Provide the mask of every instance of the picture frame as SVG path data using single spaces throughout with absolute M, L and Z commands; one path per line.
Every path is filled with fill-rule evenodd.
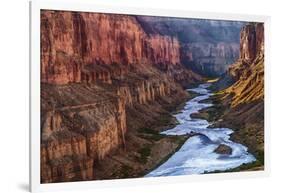
M 30 188 L 31 192 L 38 192 L 64 190 L 69 190 L 98 189 L 106 187 L 110 187 L 113 189 L 117 187 L 129 187 L 147 185 L 174 183 L 185 183 L 195 181 L 203 182 L 213 180 L 251 178 L 268 176 L 270 173 L 270 124 L 269 126 L 270 112 L 269 105 L 270 99 L 270 17 L 257 15 L 247 15 L 224 13 L 218 13 L 198 12 L 183 10 L 174 10 L 152 9 L 137 7 L 128 7 L 108 6 L 95 4 L 54 1 L 30 1 L 30 145 Z M 265 111 L 264 118 L 265 124 L 264 128 L 265 160 L 264 171 L 224 173 L 217 173 L 205 175 L 192 175 L 184 176 L 162 177 L 144 178 L 124 179 L 112 180 L 68 182 L 59 183 L 41 184 L 40 181 L 40 100 L 40 9 L 55 10 L 74 11 L 121 14 L 151 16 L 174 17 L 200 19 L 207 19 L 231 21 L 260 22 L 264 23 L 264 30 L 265 37 L 264 41 L 265 47 L 265 61 L 264 65 L 265 71 L 265 94 L 264 98 L 265 104 Z

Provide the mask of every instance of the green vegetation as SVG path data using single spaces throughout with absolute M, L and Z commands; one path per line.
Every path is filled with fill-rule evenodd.
M 219 173 L 234 172 L 249 171 L 253 171 L 258 168 L 264 166 L 264 151 L 258 151 L 255 153 L 256 161 L 246 164 L 242 164 L 242 165 L 236 168 L 231 169 L 222 171 L 216 170 L 217 171 L 208 172 L 204 172 L 205 174 L 212 173 Z
M 157 141 L 163 138 L 164 136 L 157 131 L 150 128 L 142 128 L 137 131 L 142 134 L 138 135 L 139 137 L 152 141 L 150 140 Z
M 255 160 L 257 161 L 251 163 L 245 164 L 242 165 L 236 168 L 225 171 L 226 172 L 237 172 L 250 170 L 254 168 L 259 167 L 263 165 L 259 160 Z
M 121 178 L 126 178 L 130 177 L 133 170 L 134 169 L 126 165 L 122 165 L 121 168 L 118 169 L 113 172 L 112 175 L 113 176 L 116 178 L 116 177 Z
M 216 105 L 216 107 L 209 107 L 200 111 L 200 112 L 195 114 L 191 114 L 191 117 L 194 118 L 200 118 L 208 120 L 209 122 L 213 122 L 214 121 L 219 120 L 219 119 L 222 115 L 225 110 L 225 108 L 221 105 Z
M 192 99 L 200 95 L 201 94 L 195 93 L 197 92 L 188 91 L 188 92 L 190 96 L 189 98 Z M 186 102 L 185 101 L 185 103 L 186 103 Z
M 207 119 L 210 122 L 214 122 L 213 126 L 216 127 L 220 127 L 220 126 L 233 128 L 235 133 L 234 132 L 231 136 L 231 140 L 236 141 L 247 146 L 252 154 L 256 157 L 256 161 L 252 162 L 253 163 L 244 164 L 236 168 L 223 171 L 219 171 L 207 172 L 205 173 L 216 173 L 229 172 L 250 171 L 259 169 L 264 166 L 264 152 L 265 151 L 257 149 L 259 144 L 255 143 L 252 144 L 251 141 L 253 138 L 256 139 L 256 133 L 253 129 L 252 131 L 250 126 L 245 124 L 246 123 L 242 121 L 240 122 L 232 119 L 227 121 L 225 119 L 222 126 L 220 122 L 218 122 L 219 119 L 220 121 L 224 114 L 225 115 L 228 110 L 227 104 L 226 106 L 221 103 L 220 94 L 218 94 L 211 97 L 211 101 L 214 105 L 214 106 L 207 108 L 203 110 L 197 114 L 193 114 L 192 117 L 195 117 Z M 238 129 L 241 128 L 243 129 Z
M 264 165 L 264 150 L 260 150 L 256 152 L 255 155 L 256 159 L 263 165 Z
M 153 129 L 149 128 L 144 127 L 146 128 L 142 128 L 138 129 L 138 132 L 141 133 L 150 134 L 155 135 L 159 134 L 157 133 L 159 132 Z
M 186 136 L 170 136 L 168 137 L 172 139 L 172 140 L 178 144 L 177 148 L 176 148 L 171 152 L 168 154 L 159 162 L 152 168 L 148 171 L 152 171 L 164 163 L 174 154 L 178 151 L 179 151 L 179 150 L 186 141 L 189 138 Z M 140 176 L 144 175 L 144 173 L 140 173 Z M 149 173 L 147 170 L 146 173 Z
M 188 137 L 186 136 L 170 136 L 170 138 L 173 138 L 171 139 L 179 145 L 175 150 L 175 152 L 177 152 L 185 142 L 186 141 Z
M 122 177 L 122 178 L 126 178 L 130 177 L 131 171 L 132 173 L 132 168 L 128 166 L 124 165 L 122 165 L 120 173 Z
M 170 125 L 172 123 L 171 119 L 171 115 L 169 114 L 160 114 L 160 115 L 157 119 L 159 123 L 159 124 L 164 125 Z
M 145 163 L 143 164 L 147 163 L 148 157 L 150 156 L 151 152 L 151 147 L 150 145 L 146 145 L 146 146 L 141 148 L 141 149 L 138 150 L 138 152 L 140 155 L 141 156 L 137 157 L 137 161 L 139 161 L 141 163 Z

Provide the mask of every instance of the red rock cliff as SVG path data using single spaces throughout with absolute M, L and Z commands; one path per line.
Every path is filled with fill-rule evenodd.
M 217 121 L 216 126 L 219 127 L 227 127 L 234 128 L 234 132 L 232 136 L 233 140 L 246 145 L 249 149 L 250 152 L 254 154 L 258 161 L 258 167 L 251 170 L 262 170 L 264 161 L 264 132 L 266 128 L 264 128 L 264 42 L 264 28 L 263 23 L 250 23 L 242 28 L 240 40 L 240 57 L 236 63 L 232 65 L 228 72 L 218 83 L 219 88 L 224 87 L 225 89 L 220 91 L 221 95 L 217 95 L 221 102 L 220 104 L 224 106 L 224 110 L 222 110 L 221 115 L 217 120 L 224 120 L 222 121 Z
M 168 64 L 179 64 L 179 44 L 177 40 L 168 36 L 153 35 L 149 37 L 142 29 L 135 18 L 131 16 L 103 14 L 48 11 L 41 11 L 41 66 L 42 70 L 41 75 L 42 82 L 59 84 L 63 84 L 71 82 L 92 81 L 99 79 L 106 82 L 111 82 L 111 76 L 119 76 L 125 73 L 128 65 L 134 65 L 135 68 L 140 64 L 144 64 L 157 65 L 164 68 Z
M 182 67 L 179 61 L 179 42 L 174 38 L 157 34 L 151 35 L 146 34 L 133 16 L 55 11 L 41 11 L 41 18 L 41 135 L 41 183 L 66 181 L 89 180 L 95 179 L 95 171 L 96 163 L 102 160 L 113 151 L 122 146 L 126 146 L 125 135 L 128 129 L 126 109 L 136 106 L 147 106 L 172 94 L 175 101 L 182 99 L 186 94 L 177 83 L 185 85 L 200 79 L 201 77 L 189 70 Z
M 240 39 L 240 59 L 246 62 L 251 62 L 258 57 L 258 56 L 263 55 L 264 49 L 264 29 L 263 24 L 259 23 L 260 24 L 252 25 L 247 25 L 243 27 L 241 32 Z
M 240 43 L 240 58 L 229 70 L 230 74 L 236 82 L 230 87 L 226 90 L 230 93 L 234 93 L 232 105 L 236 106 L 236 105 L 253 101 L 259 100 L 263 100 L 264 92 L 264 28 L 263 23 L 259 23 L 255 24 L 249 24 L 244 27 L 241 32 Z
M 42 98 L 41 125 L 41 183 L 66 181 L 85 180 L 89 180 L 93 179 L 95 162 L 103 159 L 108 154 L 120 146 L 125 144 L 124 138 L 127 128 L 126 123 L 125 102 L 125 98 L 115 96 L 94 87 L 89 87 L 80 85 L 56 86 L 42 87 L 41 94 Z

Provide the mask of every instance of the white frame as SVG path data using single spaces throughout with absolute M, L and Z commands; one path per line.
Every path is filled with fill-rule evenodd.
M 134 186 L 146 185 L 162 183 L 180 183 L 194 181 L 214 180 L 235 179 L 254 177 L 269 176 L 270 172 L 270 143 L 270 127 L 269 123 L 270 113 L 270 107 L 269 103 L 270 93 L 270 77 L 269 73 L 270 69 L 270 43 L 269 39 L 270 35 L 270 16 L 217 13 L 199 12 L 180 10 L 150 9 L 138 7 L 129 7 L 107 6 L 95 4 L 55 1 L 45 0 L 43 1 L 34 1 L 30 2 L 30 191 L 35 192 L 62 190 L 81 190 L 87 188 L 100 188 L 111 187 L 112 189 L 117 187 Z M 243 21 L 264 22 L 265 30 L 265 128 L 264 126 L 265 134 L 265 171 L 248 172 L 224 173 L 201 175 L 192 175 L 168 177 L 139 178 L 133 179 L 104 180 L 100 181 L 90 181 L 72 182 L 60 183 L 40 184 L 40 9 L 66 10 L 71 11 L 97 12 L 104 13 L 112 13 L 123 14 L 140 15 L 161 16 L 208 19 L 225 20 Z

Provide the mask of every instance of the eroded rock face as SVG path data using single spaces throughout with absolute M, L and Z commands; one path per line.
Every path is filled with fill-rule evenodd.
M 263 163 L 264 149 L 264 69 L 264 28 L 263 23 L 251 23 L 242 28 L 241 35 L 240 58 L 233 64 L 223 78 L 215 85 L 220 88 L 222 95 L 220 97 L 221 104 L 224 104 L 225 108 L 220 118 L 224 121 L 217 122 L 216 127 L 224 127 L 233 128 L 235 132 L 233 133 L 232 138 L 236 141 L 246 145 L 261 163 Z
M 41 112 L 44 118 L 42 121 L 41 159 L 41 180 L 43 183 L 64 181 L 87 180 L 94 178 L 94 162 L 103 159 L 109 153 L 120 146 L 125 145 L 125 140 L 124 136 L 127 130 L 126 126 L 125 99 L 121 97 L 113 96 L 109 95 L 94 87 L 89 87 L 81 85 L 56 86 L 50 85 L 42 88 L 41 92 L 42 96 L 42 108 L 45 110 Z M 74 96 L 77 100 L 73 101 Z M 59 96 L 63 93 L 63 97 Z
M 132 77 L 128 77 L 121 83 L 104 88 L 94 84 L 89 85 L 85 84 L 51 85 L 43 84 L 41 92 L 42 101 L 41 106 L 42 110 L 42 122 L 41 161 L 41 170 L 42 174 L 41 179 L 43 183 L 64 181 L 83 180 L 95 179 L 94 174 L 95 163 L 101 161 L 106 156 L 115 150 L 120 147 L 126 147 L 126 142 L 125 137 L 127 129 L 126 108 L 134 108 L 135 105 L 148 105 L 172 93 L 177 101 L 175 91 L 181 94 L 183 93 L 173 80 L 165 75 L 159 73 L 159 77 L 147 77 L 143 80 L 141 76 L 133 74 Z
M 186 94 L 178 83 L 185 86 L 196 81 L 201 80 L 201 76 L 183 67 L 180 63 L 179 43 L 176 38 L 157 34 L 146 34 L 134 16 L 87 13 L 81 13 L 58 11 L 41 11 L 41 137 L 41 182 L 44 183 L 95 179 L 95 168 L 98 162 L 102 162 L 104 158 L 119 148 L 126 147 L 126 134 L 129 129 L 127 125 L 127 109 L 136 106 L 147 106 L 170 95 L 176 102 L 178 94 L 182 100 Z
M 154 101 L 157 96 L 165 96 L 169 90 L 166 90 L 165 86 L 163 82 L 158 84 L 153 85 L 153 83 L 145 81 L 141 82 L 138 82 L 140 83 L 134 85 L 137 87 L 133 87 L 125 86 L 120 88 L 119 92 L 119 96 L 126 98 L 127 98 L 127 102 L 126 103 L 130 106 L 134 106 L 132 105 L 138 103 L 141 104 L 145 104 L 150 101 Z
M 71 82 L 94 82 L 99 79 L 104 82 L 111 83 L 112 78 L 124 75 L 128 70 L 129 66 L 138 67 L 138 64 L 144 64 L 155 65 L 165 69 L 168 65 L 175 65 L 180 63 L 179 50 L 179 44 L 176 39 L 168 36 L 153 35 L 149 36 L 143 31 L 141 27 L 133 16 L 102 14 L 53 11 L 42 11 L 41 14 L 41 80 L 46 83 L 63 84 Z
M 243 61 L 247 62 L 251 62 L 258 57 L 263 55 L 264 49 L 264 28 L 262 23 L 258 23 L 260 24 L 252 25 L 248 25 L 242 28 L 240 39 L 240 59 Z
M 232 105 L 235 106 L 239 104 L 250 102 L 257 100 L 263 100 L 264 92 L 264 27 L 262 23 L 255 24 L 251 24 L 247 25 L 243 28 L 241 32 L 241 36 L 240 57 L 237 63 L 236 63 L 229 69 L 229 73 L 232 78 L 236 81 L 231 87 L 227 89 L 227 92 L 234 94 Z

